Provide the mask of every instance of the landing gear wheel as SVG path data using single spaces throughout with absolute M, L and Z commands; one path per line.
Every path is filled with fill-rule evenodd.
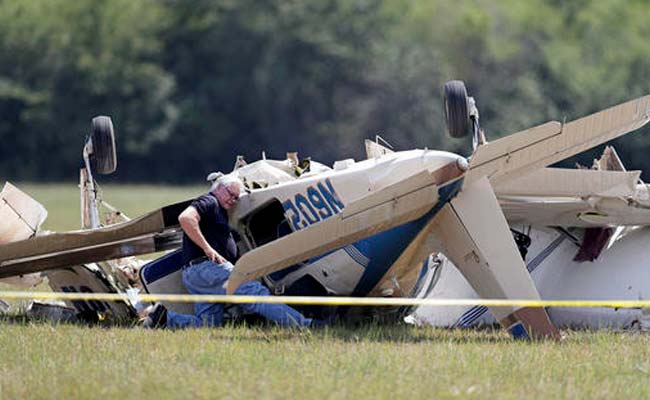
M 91 126 L 91 136 L 93 152 L 90 156 L 90 162 L 93 170 L 101 174 L 110 174 L 115 171 L 117 162 L 115 144 L 115 138 L 113 124 L 110 117 L 104 116 L 97 116 L 92 119 Z
M 443 89 L 444 109 L 444 114 L 445 122 L 449 135 L 454 138 L 463 138 L 470 132 L 470 121 L 468 101 L 467 91 L 463 81 L 455 80 L 446 82 Z

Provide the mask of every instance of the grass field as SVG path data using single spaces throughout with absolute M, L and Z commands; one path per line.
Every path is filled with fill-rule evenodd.
M 208 186 L 164 186 L 142 185 L 101 185 L 100 189 L 103 199 L 132 218 L 141 215 L 158 207 L 189 199 L 207 190 Z M 80 229 L 80 197 L 78 185 L 72 184 L 42 184 L 18 183 L 14 184 L 45 206 L 48 211 L 48 217 L 44 225 L 44 229 L 57 230 L 65 230 Z
M 399 399 L 496 398 L 512 399 L 533 398 L 610 399 L 619 398 L 642 399 L 650 397 L 648 378 L 650 371 L 650 337 L 638 334 L 590 333 L 570 332 L 566 341 L 560 344 L 547 342 L 530 343 L 514 342 L 501 331 L 451 331 L 403 326 L 391 327 L 335 328 L 322 331 L 285 331 L 275 328 L 228 327 L 210 330 L 166 331 L 145 331 L 141 329 L 113 329 L 36 324 L 1 326 L 0 331 L 0 398 L 234 398 L 292 399 L 297 398 L 362 398 Z
M 502 330 L 442 330 L 404 326 L 335 327 L 316 331 L 283 330 L 272 327 L 229 326 L 224 328 L 181 331 L 146 331 L 139 328 L 106 328 L 40 323 L 11 323 L 0 321 L 0 399 L 51 398 L 333 398 L 431 399 L 436 398 L 566 398 L 577 399 L 650 398 L 650 336 L 637 333 L 591 332 L 568 332 L 565 342 L 513 342 Z M 169 187 L 110 186 L 104 188 L 106 200 L 133 216 L 160 205 L 188 198 L 202 191 L 202 187 L 173 188 Z M 48 229 L 73 229 L 78 227 L 78 194 L 76 186 L 46 185 L 18 185 L 46 205 L 50 213 Z

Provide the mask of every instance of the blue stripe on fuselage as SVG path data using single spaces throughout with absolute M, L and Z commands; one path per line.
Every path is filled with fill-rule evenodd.
M 459 193 L 463 180 L 461 179 L 438 189 L 439 199 L 435 206 L 423 216 L 416 220 L 390 229 L 359 241 L 353 244 L 358 250 L 370 260 L 362 277 L 353 291 L 352 296 L 365 296 L 372 290 L 428 221 L 435 216 L 439 210 Z

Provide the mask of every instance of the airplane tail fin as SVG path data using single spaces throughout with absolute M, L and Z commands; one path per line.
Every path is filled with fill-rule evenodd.
M 484 177 L 465 188 L 461 193 L 441 210 L 434 219 L 434 234 L 440 239 L 444 254 L 456 265 L 480 297 L 487 299 L 515 299 L 536 300 L 541 299 L 512 238 L 507 223 L 488 180 Z M 516 337 L 550 338 L 559 339 L 560 335 L 543 308 L 501 307 L 492 307 L 491 310 L 498 321 Z

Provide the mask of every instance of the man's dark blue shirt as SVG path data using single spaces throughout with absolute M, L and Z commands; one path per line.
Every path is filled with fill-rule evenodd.
M 208 243 L 221 255 L 234 264 L 236 260 L 237 254 L 237 248 L 228 223 L 228 216 L 226 210 L 220 206 L 214 194 L 209 193 L 196 198 L 191 204 L 197 211 L 200 217 L 199 226 L 200 230 Z M 183 261 L 185 265 L 191 260 L 205 256 L 204 251 L 198 246 L 184 233 L 182 246 L 183 252 Z

